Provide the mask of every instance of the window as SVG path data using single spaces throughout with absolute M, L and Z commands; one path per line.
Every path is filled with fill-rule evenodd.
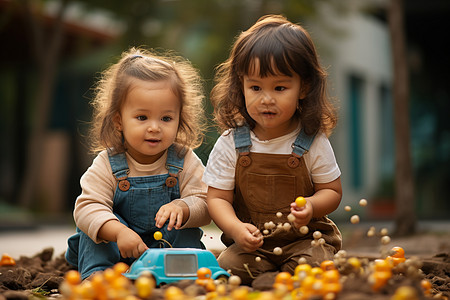
M 167 276 L 196 276 L 198 267 L 197 264 L 197 256 L 194 254 L 167 254 L 165 257 L 165 272 Z
M 363 103 L 364 82 L 362 78 L 352 74 L 349 78 L 349 111 L 350 147 L 349 152 L 350 156 L 351 184 L 355 189 L 361 188 L 364 181 L 363 174 L 363 140 L 362 136 L 363 130 L 363 117 L 362 119 L 363 112 L 362 101 Z

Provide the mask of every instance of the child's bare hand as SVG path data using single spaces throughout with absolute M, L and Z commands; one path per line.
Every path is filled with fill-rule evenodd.
M 141 238 L 137 233 L 132 230 L 128 228 L 124 228 L 118 232 L 117 237 L 117 244 L 122 257 L 126 258 L 129 257 L 138 258 L 142 254 L 148 249 L 147 245 L 143 242 Z
M 241 230 L 237 231 L 233 236 L 234 241 L 243 249 L 248 252 L 252 252 L 256 250 L 263 245 L 263 237 L 260 231 L 254 225 L 247 223 L 243 223 L 243 226 L 241 226 Z
M 291 213 L 295 218 L 293 222 L 293 224 L 296 228 L 300 228 L 302 226 L 308 225 L 311 220 L 313 216 L 313 207 L 310 201 L 306 201 L 306 204 L 302 207 L 298 207 L 296 203 L 292 202 L 290 207 Z
M 183 205 L 187 207 L 187 205 L 182 201 L 175 200 L 171 202 L 160 207 L 156 215 L 155 219 L 155 223 L 158 228 L 161 228 L 169 218 L 169 222 L 167 228 L 169 231 L 173 228 L 178 229 L 180 228 L 183 222 L 183 215 L 184 217 L 183 209 Z

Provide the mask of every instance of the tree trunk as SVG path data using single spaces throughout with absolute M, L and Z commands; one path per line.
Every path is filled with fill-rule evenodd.
M 37 18 L 41 17 L 33 9 L 34 1 L 30 1 L 24 0 L 23 3 L 27 12 L 31 31 L 34 59 L 37 66 L 37 90 L 33 99 L 35 106 L 33 112 L 30 137 L 27 146 L 27 154 L 25 166 L 25 170 L 20 189 L 19 202 L 22 207 L 27 208 L 31 208 L 36 195 L 36 188 L 40 173 L 41 167 L 40 160 L 42 153 L 51 105 L 52 93 L 54 86 L 57 68 L 57 64 L 60 54 L 63 35 L 63 14 L 67 6 L 67 0 L 61 1 L 59 13 L 55 21 L 52 25 L 52 30 L 48 36 L 46 36 L 42 24 Z
M 393 95 L 394 115 L 395 149 L 395 192 L 396 210 L 395 230 L 394 234 L 399 235 L 415 234 L 417 220 L 415 212 L 413 176 L 410 149 L 410 132 L 409 109 L 409 84 L 404 25 L 404 9 L 403 0 L 391 0 L 388 11 L 388 17 L 391 37 L 393 64 Z

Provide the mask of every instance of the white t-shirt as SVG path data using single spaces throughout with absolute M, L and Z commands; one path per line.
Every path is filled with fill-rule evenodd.
M 237 159 L 239 155 L 235 147 L 233 130 L 228 130 L 219 137 L 214 147 L 209 156 L 208 162 L 203 176 L 203 180 L 207 185 L 218 189 L 227 190 L 233 190 L 235 186 L 235 171 Z M 325 134 L 319 132 L 316 136 L 308 152 L 303 155 L 312 183 L 328 183 L 340 177 L 341 173 L 336 161 L 334 153 L 330 143 Z M 296 139 L 300 131 L 300 126 L 296 130 L 283 136 L 269 140 L 259 140 L 251 130 L 250 135 L 252 145 L 249 152 L 261 153 L 282 154 L 292 154 L 292 145 Z

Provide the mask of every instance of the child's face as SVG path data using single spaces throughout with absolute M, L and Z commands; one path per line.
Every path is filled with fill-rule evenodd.
M 173 93 L 169 81 L 144 81 L 135 79 L 132 83 L 116 122 L 116 124 L 123 133 L 128 153 L 139 163 L 147 164 L 152 163 L 159 159 L 167 148 L 172 145 L 176 137 L 179 123 L 180 107 L 180 101 L 177 96 Z
M 297 127 L 298 123 L 293 117 L 297 107 L 298 99 L 302 98 L 300 78 L 298 74 L 294 74 L 292 77 L 284 75 L 269 76 L 262 78 L 258 73 L 254 73 L 243 76 L 243 89 L 246 107 L 249 114 L 256 122 L 255 128 L 253 130 L 260 140 L 272 139 L 286 134 L 292 131 Z

